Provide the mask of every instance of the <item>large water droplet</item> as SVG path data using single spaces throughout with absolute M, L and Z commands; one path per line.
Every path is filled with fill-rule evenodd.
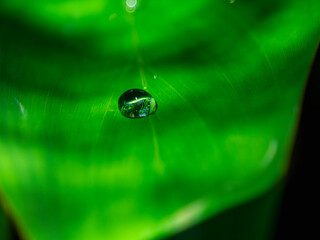
M 143 118 L 155 113 L 157 109 L 157 104 L 155 100 L 150 94 L 143 90 L 139 89 L 132 89 L 125 92 L 121 95 L 119 99 L 118 104 L 119 109 L 123 116 L 130 118 Z

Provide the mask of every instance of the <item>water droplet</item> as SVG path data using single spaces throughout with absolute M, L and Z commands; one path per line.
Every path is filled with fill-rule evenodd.
M 137 0 L 126 0 L 126 8 L 127 12 L 132 13 L 136 10 L 137 4 Z
M 153 75 L 155 76 L 152 78 L 157 79 L 157 75 Z
M 121 95 L 119 99 L 118 104 L 119 109 L 123 116 L 130 118 L 143 118 L 155 113 L 157 109 L 157 104 L 155 100 L 150 94 L 143 90 L 139 89 L 132 89 L 125 92 Z

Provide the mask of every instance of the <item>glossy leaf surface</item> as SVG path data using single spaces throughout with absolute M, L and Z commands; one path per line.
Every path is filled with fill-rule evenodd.
M 301 1 L 240 1 L 230 4 L 226 1 L 168 1 L 139 1 L 134 11 L 127 8 L 125 2 L 96 0 L 70 1 L 31 1 L 6 0 L 1 2 L 0 41 L 0 190 L 25 239 L 150 239 L 170 235 L 225 209 L 263 192 L 278 180 L 285 173 L 305 82 L 319 38 L 319 2 L 315 0 Z M 124 91 L 135 88 L 146 89 L 158 102 L 158 110 L 154 115 L 140 119 L 129 119 L 122 116 L 118 109 L 118 99 Z

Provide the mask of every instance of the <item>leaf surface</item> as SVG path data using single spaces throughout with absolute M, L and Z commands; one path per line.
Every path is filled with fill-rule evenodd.
M 0 190 L 25 239 L 151 239 L 170 235 L 263 192 L 277 182 L 285 173 L 306 79 L 319 38 L 319 2 L 315 0 L 301 1 L 240 1 L 230 4 L 226 1 L 139 1 L 134 13 L 127 12 L 125 4 L 117 1 L 34 1 L 26 7 L 22 1 L 7 0 L 1 3 L 0 44 L 0 172 Z M 142 119 L 126 119 L 118 110 L 117 102 L 122 93 L 133 88 L 146 89 L 158 102 L 158 111 L 152 116 Z

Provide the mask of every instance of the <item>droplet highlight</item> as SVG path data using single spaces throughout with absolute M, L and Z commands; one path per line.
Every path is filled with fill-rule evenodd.
M 142 118 L 146 117 L 155 113 L 157 109 L 157 104 L 154 98 L 147 92 L 143 90 L 139 89 L 132 89 L 123 93 L 120 97 L 118 101 L 118 107 L 122 115 L 128 118 Z

